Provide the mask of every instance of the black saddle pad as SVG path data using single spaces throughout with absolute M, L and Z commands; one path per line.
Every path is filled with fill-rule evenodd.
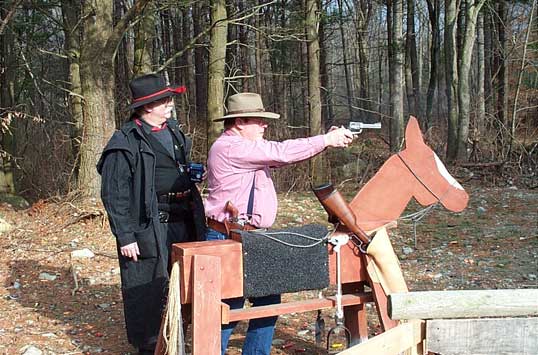
M 327 243 L 323 238 L 329 233 L 325 226 L 314 224 L 305 226 L 278 230 L 240 232 L 242 237 L 244 294 L 245 297 L 256 297 L 307 290 L 326 288 L 329 284 Z

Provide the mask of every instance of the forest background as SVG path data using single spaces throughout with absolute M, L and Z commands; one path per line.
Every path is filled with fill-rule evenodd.
M 405 123 L 411 114 L 418 118 L 426 140 L 472 197 L 464 213 L 449 214 L 437 209 L 419 224 L 402 221 L 390 236 L 411 290 L 538 287 L 538 172 L 538 44 L 537 1 L 449 0 L 202 0 L 0 0 L 0 222 L 7 221 L 11 226 L 0 225 L 0 263 L 0 353 L 23 353 L 32 344 L 47 354 L 134 353 L 125 336 L 116 249 L 99 197 L 99 177 L 94 166 L 108 138 L 129 116 L 129 81 L 137 75 L 159 71 L 173 84 L 185 84 L 187 93 L 177 98 L 175 115 L 194 142 L 192 161 L 206 162 L 207 149 L 223 128 L 211 120 L 224 114 L 225 98 L 236 92 L 251 91 L 261 93 L 267 110 L 283 114 L 267 131 L 269 139 L 281 140 L 317 134 L 334 125 L 348 125 L 350 121 L 382 122 L 382 130 L 363 131 L 349 148 L 329 151 L 317 159 L 273 171 L 280 204 L 275 229 L 311 223 L 326 223 L 327 215 L 309 189 L 310 183 L 335 182 L 348 200 L 392 152 L 401 149 Z M 303 347 L 308 354 L 327 353 L 314 344 L 313 314 L 280 316 L 276 338 L 294 347 L 273 346 L 275 355 L 292 354 Z M 233 334 L 229 354 L 240 354 L 242 336 Z M 71 253 L 88 248 L 94 257 L 76 260 Z M 334 309 L 323 311 L 327 326 L 333 321 Z M 374 320 L 369 335 L 377 334 L 374 316 Z M 303 296 L 289 293 L 287 299 Z
M 252 91 L 262 94 L 267 110 L 283 114 L 281 120 L 270 127 L 269 138 L 279 140 L 317 134 L 334 125 L 347 125 L 350 121 L 383 122 L 381 132 L 362 136 L 351 149 L 332 152 L 293 169 L 275 171 L 276 187 L 281 191 L 307 188 L 310 182 L 354 180 L 360 182 L 377 169 L 389 152 L 401 149 L 404 125 L 409 115 L 417 115 L 427 140 L 443 161 L 467 168 L 468 176 L 482 177 L 489 171 L 487 183 L 520 184 L 531 189 L 537 187 L 538 147 L 537 89 L 538 83 L 536 1 L 436 0 L 396 0 L 374 1 L 346 0 L 219 0 L 207 1 L 93 0 L 1 0 L 0 5 L 0 114 L 1 132 L 0 191 L 5 194 L 22 196 L 31 201 L 75 192 L 92 197 L 99 196 L 99 177 L 94 167 L 105 144 L 115 129 L 128 118 L 130 95 L 127 83 L 135 76 L 150 72 L 164 73 L 170 83 L 187 85 L 187 93 L 176 101 L 176 115 L 194 141 L 193 161 L 205 162 L 207 149 L 223 128 L 211 120 L 223 114 L 225 98 L 235 92 Z

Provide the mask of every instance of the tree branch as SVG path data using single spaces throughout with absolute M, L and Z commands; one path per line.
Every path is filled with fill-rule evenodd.
M 11 8 L 7 13 L 6 17 L 1 21 L 0 26 L 0 35 L 2 35 L 8 23 L 13 16 L 18 6 L 22 1 L 23 0 L 16 0 L 13 4 Z
M 113 59 L 124 35 L 127 30 L 132 24 L 134 18 L 144 12 L 145 6 L 152 0 L 137 0 L 131 8 L 127 12 L 119 21 L 114 28 L 112 34 L 107 41 L 105 48 L 105 54 L 111 53 Z

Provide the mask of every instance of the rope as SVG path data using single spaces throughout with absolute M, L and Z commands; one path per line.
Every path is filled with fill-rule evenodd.
M 415 250 L 417 247 L 417 224 L 428 214 L 436 207 L 438 203 L 435 203 L 420 210 L 414 213 L 413 213 L 397 218 L 405 221 L 410 219 L 413 223 L 414 244 Z
M 180 288 L 179 290 L 180 281 L 179 262 L 174 262 L 170 276 L 169 285 L 168 299 L 163 328 L 163 336 L 165 344 L 165 354 L 172 355 L 185 355 L 184 344 L 183 329 L 182 324 L 181 309 Z
M 309 248 L 314 247 L 323 242 L 326 242 L 334 231 L 329 231 L 324 237 L 320 239 L 299 233 L 291 232 L 270 232 L 260 229 L 248 231 L 248 233 L 260 235 L 269 239 L 287 246 L 298 248 Z M 413 223 L 414 243 L 416 249 L 417 246 L 417 236 L 416 227 L 419 222 L 437 206 L 437 202 L 420 210 L 400 217 L 396 220 L 412 221 Z M 287 242 L 277 238 L 271 237 L 274 235 L 292 235 L 315 241 L 314 243 L 306 245 L 300 245 Z M 359 248 L 363 243 L 356 236 L 352 235 L 352 237 L 359 240 L 359 244 L 352 242 Z
M 282 244 L 288 246 L 298 248 L 309 248 L 314 247 L 327 240 L 332 231 L 328 232 L 324 237 L 320 239 L 299 233 L 291 232 L 270 232 L 259 230 L 252 230 L 248 232 L 250 233 L 263 236 L 274 241 Z M 286 242 L 277 238 L 272 237 L 272 235 L 292 235 L 301 237 L 306 239 L 315 241 L 314 243 L 306 245 L 300 245 Z

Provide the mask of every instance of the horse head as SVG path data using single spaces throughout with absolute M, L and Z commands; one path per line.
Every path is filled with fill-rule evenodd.
M 462 187 L 448 172 L 444 165 L 432 149 L 425 144 L 416 118 L 411 116 L 406 128 L 405 137 L 405 149 L 389 158 L 372 178 L 361 189 L 353 199 L 349 205 L 357 219 L 358 225 L 365 230 L 372 230 L 398 218 L 405 208 L 409 201 L 413 196 L 423 207 L 439 202 L 450 211 L 459 212 L 467 206 L 469 196 Z
M 411 116 L 406 128 L 405 137 L 405 142 L 406 148 L 397 154 L 398 157 L 415 178 L 413 192 L 413 196 L 421 205 L 426 206 L 434 203 L 439 202 L 447 209 L 454 212 L 461 212 L 467 205 L 469 197 L 463 188 L 450 174 L 435 152 L 425 144 L 416 118 Z

